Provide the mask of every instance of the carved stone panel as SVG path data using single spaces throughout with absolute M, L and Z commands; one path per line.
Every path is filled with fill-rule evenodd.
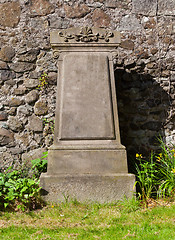
M 108 58 L 106 54 L 92 53 L 72 53 L 67 55 L 63 58 L 62 73 L 63 71 L 62 80 L 63 81 L 62 92 L 61 110 L 60 113 L 61 117 L 60 128 L 60 139 L 115 139 L 113 120 L 111 101 L 110 87 L 109 70 Z
M 65 31 L 60 31 L 59 33 L 59 37 L 63 38 L 65 43 L 66 42 L 70 42 L 68 41 L 73 40 L 77 42 L 98 42 L 100 40 L 104 40 L 105 42 L 109 42 L 109 38 L 115 37 L 112 31 L 107 31 L 107 30 L 103 33 L 98 32 L 94 33 L 92 30 L 92 28 L 86 27 L 84 28 L 82 28 L 78 33 L 74 33 L 72 34 Z
M 53 32 L 51 32 L 51 44 L 53 45 L 59 43 L 60 46 L 63 45 L 71 46 L 71 44 L 75 45 L 84 44 L 88 44 L 87 46 L 91 44 L 108 44 L 109 47 L 111 44 L 115 46 L 120 43 L 120 36 L 119 32 L 115 31 L 113 31 L 101 28 L 96 28 L 85 27 L 81 28 L 75 28 L 65 29 Z

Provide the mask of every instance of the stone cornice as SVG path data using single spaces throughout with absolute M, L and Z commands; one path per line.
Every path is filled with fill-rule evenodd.
M 62 47 L 82 47 L 80 46 L 87 47 L 94 46 L 117 47 L 120 43 L 121 42 L 120 37 L 120 33 L 116 31 L 112 31 L 107 29 L 102 28 L 98 28 L 92 27 L 93 28 L 87 27 L 84 27 L 80 28 L 76 28 L 62 29 L 55 31 L 51 32 L 50 41 L 52 48 L 53 46 Z

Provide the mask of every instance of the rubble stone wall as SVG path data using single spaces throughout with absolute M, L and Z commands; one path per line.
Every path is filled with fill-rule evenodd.
M 56 98 L 57 60 L 53 58 L 49 40 L 50 31 L 55 29 L 86 26 L 104 27 L 113 30 L 120 31 L 122 39 L 115 65 L 115 70 L 121 138 L 129 153 L 147 152 L 151 149 L 156 149 L 156 136 L 160 135 L 169 143 L 175 143 L 175 95 L 174 91 L 175 81 L 175 0 L 67 0 L 0 0 L 0 166 L 7 164 L 20 163 L 40 156 L 52 143 Z M 47 74 L 41 78 L 43 73 Z

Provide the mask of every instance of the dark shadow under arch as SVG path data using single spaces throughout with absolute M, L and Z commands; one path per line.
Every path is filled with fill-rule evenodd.
M 142 72 L 143 66 L 139 67 L 139 71 L 135 70 L 129 70 L 122 66 L 116 68 L 115 72 L 116 86 L 118 104 L 119 122 L 121 139 L 121 143 L 126 147 L 128 158 L 128 164 L 129 172 L 132 172 L 133 167 L 133 163 L 132 159 L 135 159 L 135 153 L 141 153 L 144 155 L 149 155 L 151 150 L 157 151 L 159 147 L 157 138 L 160 136 L 164 139 L 165 135 L 164 127 L 165 127 L 171 103 L 170 95 L 160 86 L 160 83 L 156 82 L 153 76 Z M 129 68 L 133 68 L 137 65 L 135 64 Z

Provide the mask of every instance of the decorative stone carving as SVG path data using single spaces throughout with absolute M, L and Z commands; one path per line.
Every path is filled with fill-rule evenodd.
M 66 32 L 63 33 L 62 31 L 59 32 L 59 36 L 64 38 L 64 39 L 65 42 L 69 42 L 70 39 L 75 39 L 76 42 L 98 42 L 100 40 L 104 40 L 105 42 L 109 42 L 110 38 L 114 36 L 113 32 L 111 31 L 107 31 L 103 34 L 98 33 L 94 34 L 92 30 L 92 29 L 93 28 L 85 27 L 81 29 L 79 34 L 70 34 Z
M 88 44 L 87 46 L 91 46 L 92 43 L 94 47 L 95 46 L 101 46 L 98 44 L 103 44 L 109 47 L 114 46 L 112 47 L 116 48 L 116 44 L 118 45 L 120 42 L 120 36 L 119 32 L 115 31 L 111 31 L 103 28 L 99 28 L 93 27 L 92 28 L 88 27 L 85 27 L 81 28 L 75 28 L 63 29 L 59 31 L 53 31 L 51 34 L 53 50 L 56 51 L 60 51 L 60 48 L 56 48 L 53 46 L 57 45 L 58 40 L 59 42 L 59 46 L 65 45 L 66 46 L 74 46 L 75 43 L 76 46 Z M 69 44 L 73 44 L 73 45 L 69 45 Z
M 59 58 L 60 52 L 58 51 L 54 51 L 53 54 L 53 56 L 55 59 Z

